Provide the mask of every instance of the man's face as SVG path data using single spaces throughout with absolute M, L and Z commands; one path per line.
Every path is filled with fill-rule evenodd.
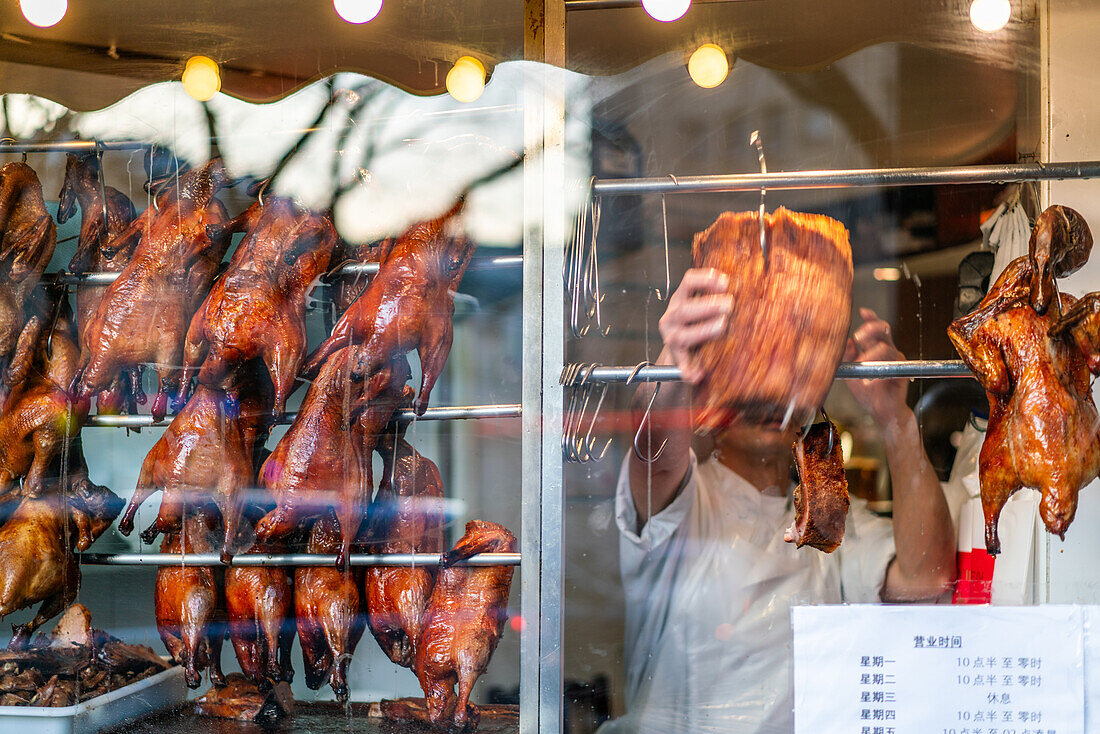
M 778 423 L 767 423 L 759 424 L 739 423 L 731 424 L 715 437 L 716 447 L 723 450 L 763 457 L 789 455 L 800 428 L 800 423 L 793 421 L 785 427 Z

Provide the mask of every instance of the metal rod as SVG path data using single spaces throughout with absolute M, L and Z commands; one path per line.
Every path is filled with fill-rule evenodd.
M 153 143 L 134 141 L 105 141 L 99 142 L 92 140 L 71 140 L 69 141 L 37 142 L 0 142 L 0 153 L 19 152 L 92 152 L 96 150 L 109 151 L 140 150 L 153 146 Z
M 927 378 L 948 377 L 968 377 L 972 374 L 961 360 L 909 360 L 905 361 L 885 361 L 854 363 L 848 362 L 839 364 L 835 377 L 839 379 Z M 626 383 L 632 374 L 637 372 L 632 382 L 672 382 L 681 380 L 680 369 L 672 366 L 653 366 L 638 368 L 630 366 L 596 367 L 587 378 L 588 383 L 615 382 Z
M 893 168 L 783 172 L 763 174 L 742 174 L 647 178 L 597 179 L 592 187 L 595 196 L 686 193 L 755 191 L 761 188 L 784 190 L 822 189 L 835 188 L 998 183 L 1100 178 L 1100 160 L 1051 163 L 1029 163 L 977 166 Z
M 522 413 L 522 406 L 517 404 L 457 406 L 428 408 L 423 415 L 417 416 L 410 410 L 399 411 L 395 414 L 398 420 L 405 422 L 500 418 L 519 418 Z M 154 426 L 167 426 L 175 416 L 169 416 L 158 422 L 154 422 L 151 415 L 94 415 L 87 418 L 84 426 L 124 428 L 138 428 Z M 296 417 L 297 413 L 287 413 L 279 424 L 291 424 Z
M 185 565 L 219 566 L 223 565 L 219 555 L 214 553 L 175 554 L 169 553 L 83 553 L 76 555 L 82 564 L 118 566 L 158 566 Z M 243 554 L 234 556 L 231 566 L 335 566 L 336 555 L 294 553 L 290 554 Z M 443 559 L 440 554 L 416 553 L 412 554 L 350 554 L 349 561 L 351 566 L 440 566 Z M 488 566 L 520 566 L 521 558 L 520 553 L 481 553 L 454 565 L 483 567 Z
M 577 11 L 607 9 L 636 8 L 641 8 L 641 0 L 565 0 L 565 11 Z M 755 0 L 694 0 L 693 4 L 700 4 L 757 1 Z
M 118 277 L 118 273 L 101 272 L 78 274 L 63 272 L 53 275 L 53 279 L 56 283 L 78 286 L 98 286 L 109 285 Z M 470 263 L 469 270 L 487 270 L 508 267 L 522 267 L 523 261 L 523 255 L 507 256 L 476 258 Z M 371 275 L 379 271 L 380 263 L 349 263 L 335 272 L 339 275 L 347 276 L 362 275 Z M 49 280 L 51 276 L 47 275 L 44 279 Z

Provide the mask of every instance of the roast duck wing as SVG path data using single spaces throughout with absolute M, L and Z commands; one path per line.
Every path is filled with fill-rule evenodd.
M 73 388 L 78 397 L 87 398 L 109 387 L 121 371 L 151 363 L 156 366 L 160 387 L 151 412 L 158 421 L 167 412 L 169 392 L 179 392 L 184 338 L 192 317 L 208 292 L 231 237 L 215 226 L 228 219 L 223 205 L 214 197 L 229 181 L 220 159 L 215 158 L 205 165 L 182 174 L 177 190 L 159 195 L 159 211 L 138 218 L 115 238 L 127 238 L 138 232 L 141 236 L 128 263 L 103 295 L 85 329 L 85 344 L 81 373 Z
M 255 358 L 263 359 L 275 388 L 274 413 L 281 417 L 305 355 L 306 343 L 305 311 L 307 294 L 315 280 L 327 269 L 338 236 L 329 215 L 304 210 L 289 199 L 269 195 L 262 205 L 258 202 L 223 226 L 224 232 L 247 232 L 235 251 L 225 275 L 219 278 L 191 321 L 185 342 L 183 384 L 185 389 L 196 370 L 199 384 L 225 388 L 231 386 L 240 363 Z
M 454 292 L 459 284 L 475 248 L 471 240 L 448 234 L 448 226 L 463 208 L 463 198 L 452 209 L 439 218 L 417 224 L 401 235 L 381 264 L 379 272 L 339 320 L 332 333 L 307 360 L 303 372 L 307 377 L 317 374 L 328 357 L 341 348 L 352 344 L 361 345 L 356 373 L 368 378 L 395 359 L 416 348 L 420 358 L 422 377 L 414 408 L 419 415 L 427 408 L 431 390 L 445 365 L 453 337 Z
M 1012 260 L 974 311 L 954 321 L 947 331 L 957 351 L 985 389 L 990 405 L 989 421 L 978 464 L 987 551 L 994 555 L 1001 549 L 996 526 L 1003 507 L 1011 495 L 1025 486 L 1041 491 L 1040 514 L 1049 531 L 1063 537 L 1076 512 L 1078 491 L 1096 476 L 1100 466 L 1097 411 L 1091 396 L 1089 362 L 1095 358 L 1082 351 L 1080 342 L 1087 342 L 1088 320 L 1079 318 L 1074 297 L 1058 293 L 1055 279 L 1073 273 L 1086 261 L 1093 241 L 1082 215 L 1067 207 L 1054 206 L 1041 213 L 1032 232 L 1028 255 Z
M 85 551 L 112 524 L 124 501 L 109 490 L 89 482 L 84 469 L 75 467 L 66 491 L 51 491 L 39 497 L 24 497 L 0 530 L 0 618 L 42 601 L 41 607 L 31 621 L 14 627 L 9 649 L 24 649 L 38 628 L 65 609 L 76 597 L 80 580 L 80 569 L 73 551 Z M 77 464 L 84 465 L 81 457 Z
M 694 392 L 701 409 L 694 417 L 697 428 L 714 431 L 734 422 L 765 423 L 797 423 L 823 403 L 842 355 L 850 321 L 853 268 L 847 229 L 840 223 L 825 216 L 792 212 L 782 207 L 765 217 L 766 261 L 761 246 L 758 212 L 724 213 L 708 229 L 696 235 L 692 247 L 694 268 L 713 268 L 727 274 L 734 308 L 721 335 L 703 345 L 695 356 L 706 375 Z
M 0 167 L 0 408 L 5 393 L 26 374 L 27 365 L 14 359 L 18 341 L 36 343 L 38 334 L 32 332 L 20 337 L 26 322 L 24 311 L 53 253 L 56 241 L 56 227 L 46 208 L 41 185 L 35 172 L 26 163 L 12 162 Z M 38 329 L 44 328 L 42 324 L 35 324 Z
M 78 204 L 82 217 L 76 252 L 69 263 L 69 270 L 74 274 L 97 273 L 119 273 L 125 267 L 140 236 L 140 231 L 129 227 L 135 218 L 135 206 L 125 194 L 103 182 L 100 159 L 94 154 L 68 154 L 65 176 L 59 196 L 57 220 L 63 224 L 76 214 Z M 123 411 L 136 412 L 134 397 L 141 388 L 132 384 L 136 368 L 131 368 L 117 377 L 111 387 L 97 395 L 97 411 L 102 414 L 118 413 Z M 81 332 L 82 351 L 89 349 L 85 333 L 98 304 L 106 290 L 106 286 L 85 286 L 76 290 L 77 322 Z M 127 237 L 118 237 L 125 230 L 129 232 Z
M 147 455 L 142 465 L 135 491 L 119 523 L 119 529 L 125 536 L 132 532 L 136 511 L 150 495 L 159 490 L 164 493 L 157 519 L 140 535 L 144 543 L 151 544 L 159 533 L 179 532 L 185 514 L 198 510 L 220 514 L 225 531 L 220 552 L 225 562 L 231 559 L 251 488 L 256 485 L 254 456 L 270 431 L 271 386 L 265 371 L 253 362 L 233 391 L 225 391 L 201 384 Z
M 409 367 L 404 357 L 392 361 L 380 371 L 365 379 L 356 379 L 352 373 L 362 347 L 341 349 L 329 357 L 307 392 L 293 424 L 260 469 L 259 484 L 274 495 L 277 506 L 260 520 L 256 527 L 257 538 L 267 543 L 284 538 L 330 508 L 335 508 L 341 541 L 337 562 L 343 566 L 361 526 L 373 488 L 371 453 L 380 435 L 398 406 L 408 400 L 405 383 L 409 380 Z
M 430 719 L 436 727 L 462 730 L 477 719 L 471 716 L 469 698 L 473 685 L 486 668 L 503 631 L 513 570 L 511 566 L 466 567 L 453 565 L 481 552 L 516 552 L 516 539 L 507 529 L 497 523 L 475 520 L 467 523 L 465 534 L 445 556 L 424 615 L 420 637 L 415 646 L 414 671 L 425 694 Z
M 184 667 L 186 684 L 193 689 L 200 685 L 203 670 L 207 670 L 212 683 L 219 685 L 225 682 L 220 662 L 224 634 L 225 614 L 223 601 L 224 575 L 223 568 L 188 564 L 183 557 L 179 565 L 160 566 L 157 573 L 154 598 L 156 624 L 163 643 L 174 660 Z M 180 531 L 165 535 L 160 552 L 179 555 L 212 552 L 218 547 L 222 533 L 216 515 L 201 510 L 188 514 Z
M 280 567 L 254 566 L 233 566 L 225 571 L 225 598 L 229 635 L 242 671 L 249 680 L 258 685 L 268 685 L 283 681 L 290 682 L 293 677 L 290 655 L 295 633 L 294 598 L 291 570 Z M 248 553 L 282 553 L 287 549 L 283 545 L 254 543 Z
M 849 507 L 848 486 L 844 471 L 841 443 L 838 431 L 831 421 L 826 420 L 811 425 L 802 430 L 792 448 L 799 480 L 794 492 L 795 519 L 791 527 L 787 529 L 784 539 L 788 542 L 794 542 L 798 548 L 807 545 L 830 554 L 839 547 L 843 539 Z
M 441 553 L 444 548 L 443 486 L 439 471 L 434 463 L 417 452 L 403 437 L 404 431 L 395 426 L 394 431 L 384 435 L 376 448 L 383 461 L 383 475 L 375 498 L 370 507 L 368 536 L 376 541 L 371 545 L 372 552 L 390 554 Z M 421 621 L 435 582 L 436 569 L 430 565 L 411 567 L 369 567 L 365 573 L 365 593 L 371 631 L 386 655 L 395 663 L 411 668 L 414 662 L 414 646 L 420 634 Z
M 296 568 L 294 574 L 295 616 L 303 658 L 307 686 L 314 691 L 328 681 L 339 702 L 348 701 L 347 669 L 353 653 L 364 631 L 366 612 L 361 590 L 362 570 L 356 567 L 343 570 L 331 567 L 310 566 Z M 313 525 L 307 545 L 307 553 L 330 554 L 340 551 L 343 537 L 335 514 L 327 509 Z

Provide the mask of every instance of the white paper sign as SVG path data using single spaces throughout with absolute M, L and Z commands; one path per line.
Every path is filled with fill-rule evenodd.
M 1076 606 L 1002 607 L 835 605 L 795 607 L 791 612 L 794 635 L 795 734 L 1084 734 L 1083 610 Z

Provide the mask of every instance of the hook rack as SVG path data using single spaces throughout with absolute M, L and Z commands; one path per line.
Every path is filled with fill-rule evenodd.
M 569 391 L 563 418 L 563 430 L 561 444 L 563 455 L 569 463 L 587 463 L 600 461 L 606 454 L 611 442 L 610 438 L 599 451 L 595 450 L 596 439 L 592 435 L 602 406 L 607 393 L 608 384 L 603 384 L 594 409 L 585 429 L 585 415 L 592 397 L 597 387 L 596 383 L 589 383 L 588 378 L 594 368 L 598 367 L 596 363 L 586 364 L 581 363 L 568 366 L 563 372 L 559 380 L 559 384 L 568 385 Z
M 597 243 L 601 210 L 600 199 L 592 195 L 593 177 L 589 182 L 588 192 L 574 227 L 574 235 L 565 255 L 563 266 L 563 276 L 566 294 L 570 301 L 569 317 L 570 329 L 575 338 L 581 338 L 589 332 L 593 323 L 600 336 L 606 336 L 610 331 L 610 326 L 605 327 L 602 322 L 602 304 L 603 298 L 600 283 Z M 591 221 L 591 237 L 587 236 L 590 217 Z M 582 325 L 582 319 L 587 322 Z
M 336 555 L 299 553 L 279 554 L 240 554 L 233 557 L 231 564 L 225 564 L 218 554 L 206 553 L 175 554 L 171 553 L 82 553 L 76 555 L 82 565 L 162 566 L 183 564 L 199 566 L 223 566 L 228 565 L 245 567 L 336 566 Z M 442 554 L 411 553 L 407 554 L 351 554 L 348 561 L 350 566 L 387 566 L 416 567 L 442 565 Z M 480 553 L 458 562 L 454 565 L 483 567 L 488 566 L 519 566 L 521 562 L 521 553 Z
M 968 378 L 973 375 L 961 360 L 902 360 L 896 361 L 843 362 L 837 367 L 835 379 L 893 379 Z M 640 368 L 625 366 L 595 366 L 586 377 L 588 383 L 599 383 L 606 382 L 625 383 L 634 374 L 635 381 L 650 382 L 677 382 L 682 380 L 679 368 L 674 366 L 651 365 Z M 568 386 L 572 383 L 564 381 L 570 365 L 563 370 L 561 384 Z

